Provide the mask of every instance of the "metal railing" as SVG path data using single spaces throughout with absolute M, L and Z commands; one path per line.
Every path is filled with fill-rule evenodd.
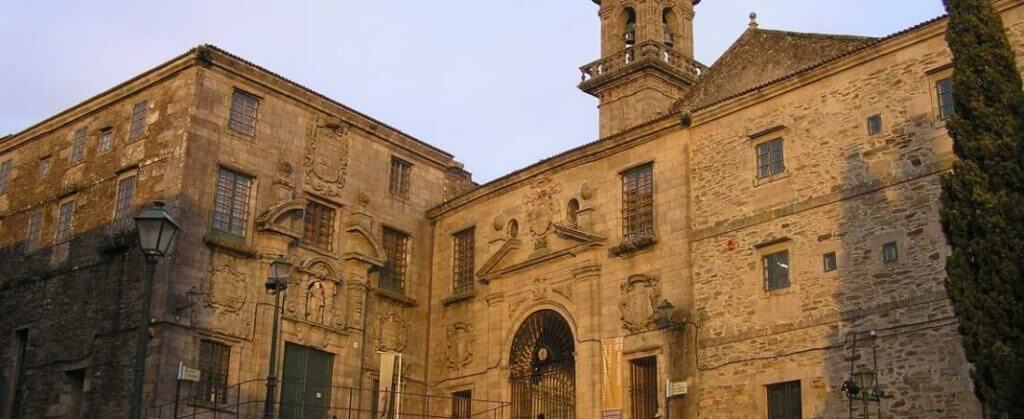
M 505 417 L 510 403 L 492 400 L 456 398 L 406 392 L 381 392 L 372 388 L 358 388 L 346 386 L 328 386 L 284 381 L 278 384 L 283 395 L 286 391 L 289 395 L 287 401 L 278 400 L 274 402 L 275 419 L 389 419 L 412 418 L 453 418 L 452 411 L 456 403 L 464 413 L 468 399 L 470 416 L 459 415 L 459 418 L 501 419 Z M 183 389 L 180 395 L 173 400 L 160 403 L 149 408 L 144 412 L 143 419 L 260 419 L 264 417 L 265 380 L 249 380 L 225 388 L 223 401 L 216 403 L 196 392 L 198 386 L 184 383 L 188 390 Z M 377 400 L 400 400 L 400 406 L 382 406 L 379 410 Z

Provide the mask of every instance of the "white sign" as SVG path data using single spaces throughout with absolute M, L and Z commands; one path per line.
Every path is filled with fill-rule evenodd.
M 197 369 L 186 367 L 183 362 L 179 362 L 179 367 L 177 379 L 181 381 L 185 381 L 198 382 L 200 379 L 201 371 Z
M 688 389 L 687 382 L 683 381 L 673 382 L 666 380 L 667 397 L 672 397 L 679 396 L 687 394 Z

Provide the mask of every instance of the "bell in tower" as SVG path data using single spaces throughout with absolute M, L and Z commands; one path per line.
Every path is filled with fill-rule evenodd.
M 579 87 L 600 100 L 600 132 L 602 137 L 618 133 L 667 113 L 672 104 L 688 92 L 703 66 L 694 60 L 692 28 L 695 6 L 701 0 L 591 0 L 599 6 L 598 14 L 601 22 L 602 58 L 582 67 L 583 79 Z

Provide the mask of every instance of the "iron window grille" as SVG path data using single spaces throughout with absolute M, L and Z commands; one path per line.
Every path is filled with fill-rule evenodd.
M 120 180 L 118 184 L 113 225 L 114 231 L 121 231 L 130 229 L 133 224 L 133 205 L 136 182 L 136 176 L 131 176 Z
M 25 243 L 25 248 L 26 252 L 30 252 L 36 250 L 39 244 L 41 238 L 43 214 L 42 211 L 36 211 L 30 216 L 27 227 L 27 231 Z
M 147 111 L 148 113 L 148 101 L 143 101 L 134 105 L 132 112 L 129 133 L 129 140 L 134 140 L 141 137 L 145 134 Z
M 883 263 L 891 263 L 897 261 L 899 257 L 898 246 L 896 242 L 890 242 L 883 244 L 882 250 L 883 258 Z
M 473 280 L 475 265 L 474 255 L 475 237 L 475 228 L 470 228 L 455 234 L 453 239 L 454 243 L 453 282 L 453 292 L 456 294 L 462 294 L 470 291 L 473 286 Z
M 949 77 L 936 82 L 936 91 L 938 103 L 940 120 L 947 120 L 955 115 L 954 95 L 952 81 Z
M 380 285 L 384 288 L 404 294 L 406 283 L 406 277 L 409 253 L 409 243 L 410 239 L 408 235 L 400 231 L 385 227 L 383 229 L 383 246 L 387 256 L 387 260 L 380 276 Z
M 197 384 L 197 394 L 201 402 L 217 403 L 221 404 L 227 402 L 227 388 L 230 360 L 230 346 L 215 341 L 201 340 L 199 362 L 200 380 Z
M 391 195 L 403 199 L 408 199 L 409 195 L 412 164 L 397 157 L 392 157 L 389 179 L 389 191 Z
M 73 227 L 73 217 L 75 206 L 75 201 L 69 201 L 62 204 L 59 209 L 57 230 L 56 233 L 56 241 L 59 243 L 70 239 Z
M 217 178 L 213 216 L 213 229 L 222 232 L 241 238 L 246 236 L 252 178 L 220 167 Z
M 800 385 L 800 381 L 793 381 L 790 382 L 767 385 L 768 413 L 769 419 L 802 419 L 801 392 Z
M 623 236 L 624 242 L 636 242 L 654 237 L 653 188 L 653 168 L 650 163 L 645 165 L 632 169 L 622 174 L 622 198 Z
M 451 419 L 470 419 L 472 415 L 472 390 L 465 390 L 452 393 L 452 412 Z
M 39 167 L 40 176 L 45 176 L 49 173 L 51 166 L 51 156 L 40 158 Z
M 770 291 L 790 287 L 790 279 L 789 274 L 790 270 L 789 261 L 789 251 L 781 251 L 764 255 L 763 259 L 764 279 L 766 290 Z
M 882 119 L 881 115 L 878 114 L 870 116 L 867 120 L 868 135 L 875 135 L 881 132 L 882 128 Z
M 758 167 L 758 178 L 767 178 L 781 173 L 785 171 L 784 162 L 783 138 L 777 138 L 757 145 L 756 148 Z
M 85 128 L 81 128 L 76 130 L 73 136 L 72 143 L 72 147 L 70 159 L 72 163 L 81 161 L 84 157 L 87 137 L 86 138 L 87 131 Z
M 304 216 L 303 243 L 320 249 L 329 251 L 333 250 L 333 241 L 335 210 L 329 206 L 315 202 L 309 202 L 306 207 Z
M 10 179 L 11 174 L 13 170 L 13 160 L 9 159 L 0 163 L 0 193 L 6 192 Z
M 630 361 L 630 385 L 631 417 L 638 419 L 654 419 L 658 417 L 658 389 L 657 366 L 656 357 L 648 357 Z
M 112 129 L 106 128 L 100 131 L 99 138 L 99 142 L 97 148 L 97 153 L 104 153 L 110 150 L 112 146 Z
M 260 98 L 250 93 L 241 90 L 235 89 L 233 93 L 229 119 L 229 128 L 234 131 L 246 135 L 251 136 L 255 135 L 258 108 L 260 103 Z
M 823 255 L 823 267 L 825 272 L 829 272 L 837 270 L 837 257 L 835 252 L 830 252 Z

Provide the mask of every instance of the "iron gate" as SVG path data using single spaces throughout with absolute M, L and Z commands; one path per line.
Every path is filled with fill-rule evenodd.
M 543 310 L 532 314 L 521 325 L 515 336 L 510 353 L 510 382 L 512 393 L 512 419 L 575 419 L 575 342 L 569 326 L 562 316 L 552 310 Z

